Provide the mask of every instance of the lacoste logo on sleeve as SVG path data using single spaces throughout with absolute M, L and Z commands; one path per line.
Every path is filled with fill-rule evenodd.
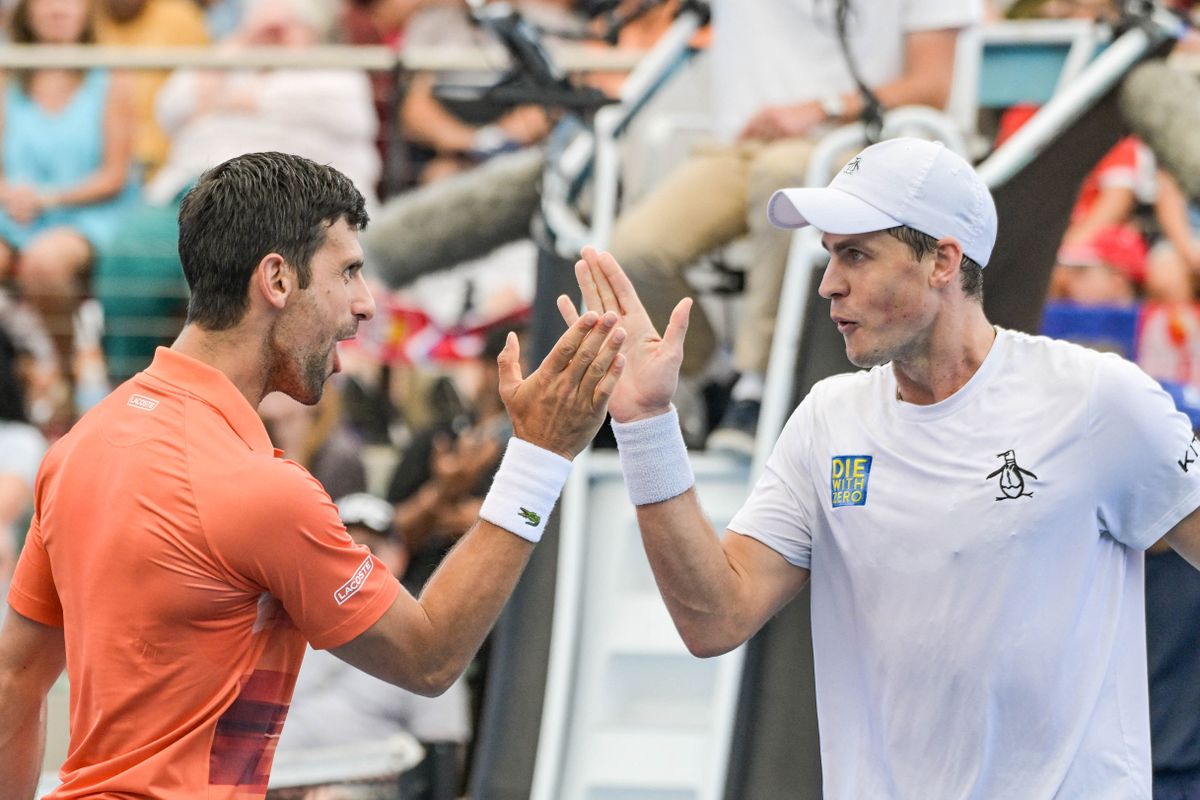
M 360 590 L 373 570 L 374 560 L 368 555 L 349 580 L 335 591 L 333 595 L 337 605 L 341 606 Z
M 153 411 L 159 403 L 159 400 L 151 398 L 138 394 L 132 394 L 127 402 L 127 405 L 136 408 L 146 411 Z
M 520 508 L 518 516 L 525 520 L 525 524 L 532 527 L 537 527 L 541 521 L 540 515 L 521 506 Z

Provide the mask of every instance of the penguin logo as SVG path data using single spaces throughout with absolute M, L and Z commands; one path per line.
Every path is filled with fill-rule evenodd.
M 999 486 L 1003 496 L 994 498 L 998 501 L 1023 497 L 1032 497 L 1034 493 L 1025 491 L 1025 481 L 1023 476 L 1027 476 L 1037 479 L 1035 474 L 1019 466 L 1015 458 L 1015 451 L 1009 450 L 996 456 L 1004 459 L 1004 465 L 989 474 L 986 479 L 991 479 L 999 476 Z
M 857 156 L 845 165 L 843 173 L 847 175 L 852 175 L 857 173 L 860 168 L 861 156 Z

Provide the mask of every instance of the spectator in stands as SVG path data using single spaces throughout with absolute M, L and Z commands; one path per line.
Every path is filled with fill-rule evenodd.
M 248 152 L 274 150 L 305 156 L 319 163 L 332 165 L 348 176 L 373 208 L 381 164 L 374 143 L 376 129 L 369 80 L 360 70 L 236 70 L 224 72 L 185 70 L 174 73 L 158 95 L 159 120 L 173 142 L 166 162 L 145 188 L 146 202 L 124 219 L 111 253 L 98 264 L 97 294 L 103 304 L 108 328 L 105 339 L 114 379 L 125 379 L 149 363 L 156 346 L 170 342 L 182 323 L 183 276 L 176 249 L 178 200 L 201 172 L 225 159 Z M 255 0 L 240 30 L 222 45 L 236 51 L 266 47 L 303 48 L 326 39 L 334 19 L 334 10 L 322 0 Z M 147 321 L 159 321 L 149 332 Z
M 281 70 L 181 71 L 174 74 L 161 91 L 158 100 L 158 119 L 173 142 L 163 169 L 147 184 L 146 193 L 151 202 L 165 204 L 174 201 L 204 170 L 232 156 L 256 150 L 277 150 L 304 156 L 345 172 L 373 206 L 380 165 L 374 142 L 377 126 L 372 109 L 370 83 L 362 71 L 336 70 Z M 248 11 L 242 28 L 222 45 L 234 51 L 271 47 L 302 49 L 327 40 L 334 24 L 334 9 L 322 0 L 257 0 Z
M 194 47 L 207 45 L 210 41 L 200 6 L 192 0 L 100 0 L 96 23 L 98 43 L 115 47 Z M 134 73 L 134 93 L 132 119 L 135 127 L 133 155 L 145 174 L 151 174 L 164 162 L 169 146 L 168 136 L 159 126 L 155 117 L 156 96 L 170 74 L 165 70 L 142 70 Z
M 530 105 L 509 109 L 482 102 L 448 105 L 435 97 L 434 88 L 439 81 L 462 85 L 487 85 L 497 80 L 494 72 L 482 73 L 459 72 L 439 75 L 424 72 L 414 76 L 401 107 L 400 120 L 405 136 L 425 150 L 416 156 L 425 161 L 420 171 L 419 182 L 426 183 L 451 175 L 498 154 L 521 149 L 542 140 L 550 130 L 550 121 L 542 107 Z M 440 4 L 432 6 L 413 16 L 405 32 L 405 48 L 457 47 L 466 48 L 494 46 L 489 34 L 472 25 L 465 8 L 456 4 Z M 574 4 L 566 0 L 523 0 L 516 4 L 527 19 L 550 30 L 581 32 L 583 23 L 571 10 Z
M 349 45 L 380 45 L 396 48 L 400 46 L 407 20 L 424 6 L 448 0 L 347 0 L 339 24 L 339 39 Z M 377 145 L 385 172 L 377 192 L 382 200 L 392 188 L 398 188 L 404 178 L 403 174 L 391 175 L 388 171 L 394 164 L 398 172 L 404 166 L 398 158 L 392 159 L 392 150 L 398 134 L 395 116 L 395 75 L 378 70 L 369 74 L 378 124 Z
M 284 756 L 291 752 L 382 741 L 399 732 L 412 734 L 424 747 L 427 759 L 418 769 L 428 790 L 439 784 L 453 787 L 450 794 L 405 792 L 404 797 L 418 800 L 428 796 L 454 797 L 470 731 L 466 685 L 461 678 L 439 697 L 422 697 L 386 683 L 352 667 L 326 650 L 307 650 L 297 681 L 288 717 L 276 752 Z M 409 557 L 403 533 L 393 526 L 393 507 L 384 500 L 363 492 L 342 497 L 336 502 L 340 518 L 354 541 L 368 549 L 399 578 L 403 577 Z
M 1128 306 L 1136 301 L 1141 286 L 1146 277 L 1147 249 L 1141 234 L 1129 226 L 1111 226 L 1097 230 L 1087 241 L 1064 245 L 1058 256 L 1058 262 L 1052 273 L 1050 299 L 1068 301 L 1083 305 L 1110 305 Z
M 1151 251 L 1150 272 L 1154 285 L 1151 295 L 1168 301 L 1189 302 L 1194 299 L 1197 278 L 1200 274 L 1200 239 L 1196 236 L 1200 227 L 1200 210 L 1186 198 L 1173 177 L 1161 168 L 1157 174 L 1158 181 L 1155 214 L 1162 236 Z
M 760 2 L 749 4 L 718 0 L 713 4 L 714 20 L 712 59 L 717 132 L 725 144 L 694 154 L 664 182 L 622 214 L 616 224 L 610 248 L 636 284 L 648 311 L 661 330 L 677 301 L 691 292 L 681 273 L 701 255 L 748 232 L 754 245 L 741 324 L 735 336 L 734 367 L 741 373 L 729 409 L 709 444 L 747 453 L 752 445 L 790 233 L 772 229 L 762 211 L 773 190 L 802 182 L 813 143 L 832 126 L 859 118 L 867 101 L 856 85 L 839 42 L 837 16 L 845 10 L 848 52 L 861 76 L 885 108 L 913 103 L 943 108 L 949 99 L 958 31 L 981 18 L 980 3 L 936 0 L 909 3 L 851 0 L 823 3 Z M 714 332 L 703 314 L 693 312 L 684 369 L 694 375 L 703 371 L 715 350 Z
M 129 76 L 100 69 L 85 70 L 44 68 L 0 75 L 3 104 L 0 120 L 3 129 L 0 186 L 0 276 L 14 280 L 27 301 L 44 317 L 65 366 L 71 349 L 72 315 L 83 294 L 94 258 L 108 247 L 121 213 L 137 191 L 130 170 L 132 141 L 128 120 L 132 107 L 132 86 Z M 94 41 L 90 0 L 21 0 L 14 11 L 12 41 L 25 44 L 74 44 Z
M 319 481 L 332 498 L 367 491 L 366 471 L 361 455 L 363 444 L 360 438 L 347 424 L 342 412 L 342 398 L 339 384 L 331 382 L 317 405 L 305 405 L 281 393 L 276 393 L 264 398 L 258 409 L 275 446 L 282 450 L 285 456 L 301 464 Z
M 46 441 L 37 428 L 29 423 L 18 351 L 12 339 L 0 328 L 0 593 L 6 594 L 22 536 L 21 523 L 27 522 L 33 499 L 34 480 L 46 447 Z M 0 606 L 0 618 L 5 611 Z

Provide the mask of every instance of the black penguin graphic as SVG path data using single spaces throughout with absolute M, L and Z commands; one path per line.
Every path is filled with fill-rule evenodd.
M 1004 464 L 988 475 L 987 480 L 999 476 L 999 486 L 1004 496 L 996 497 L 997 501 L 1009 499 L 1015 499 L 1022 496 L 1033 497 L 1033 492 L 1025 492 L 1025 481 L 1023 476 L 1027 476 L 1037 479 L 1035 474 L 1019 466 L 1015 459 L 1015 451 L 1009 450 L 996 456 L 1004 459 Z

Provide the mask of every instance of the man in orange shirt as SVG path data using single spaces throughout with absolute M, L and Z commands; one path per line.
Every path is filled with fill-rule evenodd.
M 35 514 L 8 598 L 11 609 L 0 639 L 0 799 L 32 797 L 41 763 L 45 694 L 65 665 L 70 678 L 71 744 L 53 797 L 262 798 L 306 640 L 397 686 L 428 695 L 443 692 L 466 666 L 511 592 L 556 500 L 572 460 L 597 430 L 624 362 L 615 314 L 589 314 L 567 331 L 537 371 L 523 380 L 514 336 L 500 355 L 500 389 L 515 431 L 478 520 L 416 601 L 364 547 L 353 544 L 323 488 L 299 464 L 279 458 L 254 410 L 264 395 L 278 390 L 308 404 L 319 401 L 324 381 L 340 367 L 336 347 L 374 313 L 356 233 L 367 223 L 361 194 L 337 171 L 294 156 L 266 152 L 236 158 L 209 171 L 182 202 L 179 247 L 191 292 L 187 326 L 170 349 L 160 348 L 151 366 L 114 391 L 51 449 L 37 478 Z

